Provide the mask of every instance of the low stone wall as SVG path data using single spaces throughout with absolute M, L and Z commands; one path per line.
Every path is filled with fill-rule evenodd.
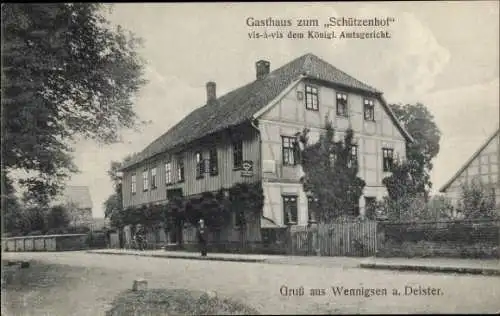
M 423 222 L 408 222 L 404 223 L 390 222 L 380 222 L 377 230 L 379 234 L 377 246 L 377 256 L 384 257 L 439 257 L 462 258 L 500 258 L 500 248 L 499 244 L 500 232 L 500 221 L 496 220 L 455 220 L 457 221 Z
M 430 241 L 408 242 L 396 243 L 390 241 L 379 247 L 379 249 L 376 256 L 383 257 L 437 257 L 460 258 L 468 258 L 489 259 L 500 258 L 500 246 L 489 243 L 461 244 L 450 242 L 434 242 Z
M 87 234 L 63 234 L 61 235 L 49 235 L 27 236 L 4 238 L 2 240 L 2 250 L 5 251 L 24 252 L 39 251 L 56 251 L 79 250 L 87 249 Z

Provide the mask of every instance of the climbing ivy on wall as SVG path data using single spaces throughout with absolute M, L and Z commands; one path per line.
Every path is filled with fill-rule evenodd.
M 256 183 L 238 183 L 229 189 L 229 195 L 231 203 L 231 207 L 232 211 L 238 214 L 243 222 L 241 223 L 245 225 L 250 215 L 260 214 L 264 203 L 264 198 L 262 186 L 261 181 Z
M 234 212 L 238 213 L 244 224 L 251 215 L 259 215 L 262 209 L 264 202 L 264 198 L 261 181 L 253 183 L 238 183 L 228 189 L 222 189 L 216 192 L 204 192 L 198 196 L 186 198 L 186 197 L 175 196 L 165 205 L 143 205 L 139 207 L 131 207 L 125 210 L 124 221 L 125 225 L 132 225 L 141 224 L 147 226 L 153 226 L 163 221 L 167 230 L 172 230 L 178 222 L 186 222 L 196 225 L 199 219 L 203 219 L 208 227 L 217 230 L 229 224 L 231 220 L 231 214 Z

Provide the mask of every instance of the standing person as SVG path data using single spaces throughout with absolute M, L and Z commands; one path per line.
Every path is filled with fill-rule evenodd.
M 204 220 L 200 218 L 197 232 L 200 250 L 201 252 L 201 256 L 206 256 L 207 254 L 207 236 L 208 234 L 206 226 L 205 228 Z
M 139 250 L 144 250 L 144 240 L 145 238 L 144 233 L 145 233 L 143 228 L 141 224 L 138 224 L 137 227 L 135 236 L 136 246 Z

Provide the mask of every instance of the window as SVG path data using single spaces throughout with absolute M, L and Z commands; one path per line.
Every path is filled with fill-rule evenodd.
M 347 94 L 343 93 L 337 93 L 336 96 L 336 112 L 338 116 L 342 116 L 347 117 L 348 113 L 348 109 Z
M 364 99 L 364 119 L 367 121 L 374 121 L 374 101 L 370 99 Z
M 233 167 L 236 169 L 238 169 L 242 167 L 243 161 L 242 142 L 241 140 L 239 141 L 234 141 L 233 144 Z
M 218 160 L 217 149 L 218 148 L 214 147 L 210 149 L 209 154 L 209 169 L 210 175 L 212 175 L 213 176 L 218 174 Z
M 172 175 L 172 164 L 171 162 L 167 162 L 165 165 L 165 183 L 168 184 L 172 183 L 173 182 Z
M 142 174 L 143 180 L 143 191 L 147 191 L 149 187 L 148 178 L 148 171 L 146 170 L 144 170 Z
M 179 157 L 178 159 L 177 174 L 178 178 L 178 182 L 183 182 L 185 178 L 184 177 L 184 162 L 183 157 Z
M 156 171 L 157 171 L 156 167 L 151 169 L 151 188 L 154 189 L 157 187 L 156 180 Z
M 287 195 L 289 196 L 283 196 L 284 219 L 284 223 L 287 224 L 293 223 L 297 223 L 297 212 L 298 214 L 297 205 L 297 196 L 291 195 Z
M 305 88 L 305 99 L 306 109 L 311 110 L 318 111 L 319 107 L 318 96 L 318 90 L 317 88 L 312 86 L 306 85 Z
M 295 137 L 282 136 L 282 153 L 283 165 L 296 165 L 296 158 L 295 160 L 296 148 L 295 144 L 296 140 Z
M 196 178 L 198 179 L 204 177 L 204 163 L 203 161 L 201 152 L 197 152 L 195 153 L 196 165 Z
M 393 163 L 394 149 L 384 148 L 382 149 L 383 155 L 383 171 L 386 172 L 390 172 L 392 169 Z
M 350 158 L 348 162 L 348 167 L 352 167 L 354 163 L 355 164 L 357 165 L 358 161 L 358 146 L 356 145 L 351 145 L 351 153 Z
M 137 182 L 136 176 L 135 172 L 133 175 L 132 173 L 131 180 L 131 193 L 134 194 L 136 193 L 137 186 Z
M 316 220 L 317 215 L 316 213 L 318 209 L 318 200 L 312 196 L 308 196 L 308 221 L 311 221 Z

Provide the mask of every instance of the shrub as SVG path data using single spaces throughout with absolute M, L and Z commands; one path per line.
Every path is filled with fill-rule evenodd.
M 216 293 L 207 293 L 178 289 L 148 289 L 150 290 L 132 292 L 128 291 L 121 293 L 113 300 L 111 309 L 105 313 L 108 316 L 121 315 L 236 315 L 257 315 L 258 311 L 251 307 L 240 302 L 229 299 L 218 297 Z
M 51 208 L 48 212 L 46 216 L 46 220 L 47 226 L 50 229 L 56 229 L 63 228 L 67 227 L 70 221 L 68 214 L 68 211 L 65 206 L 61 205 L 59 205 Z
M 57 227 L 59 228 L 52 228 L 48 230 L 46 234 L 49 235 L 66 234 L 67 232 L 68 231 L 64 228 L 63 228 Z
M 490 190 L 487 186 L 477 179 L 473 179 L 470 183 L 464 183 L 461 188 L 462 192 L 458 205 L 458 209 L 465 219 L 476 219 L 485 218 L 490 219 L 496 217 L 494 210 L 496 204 L 494 191 Z

